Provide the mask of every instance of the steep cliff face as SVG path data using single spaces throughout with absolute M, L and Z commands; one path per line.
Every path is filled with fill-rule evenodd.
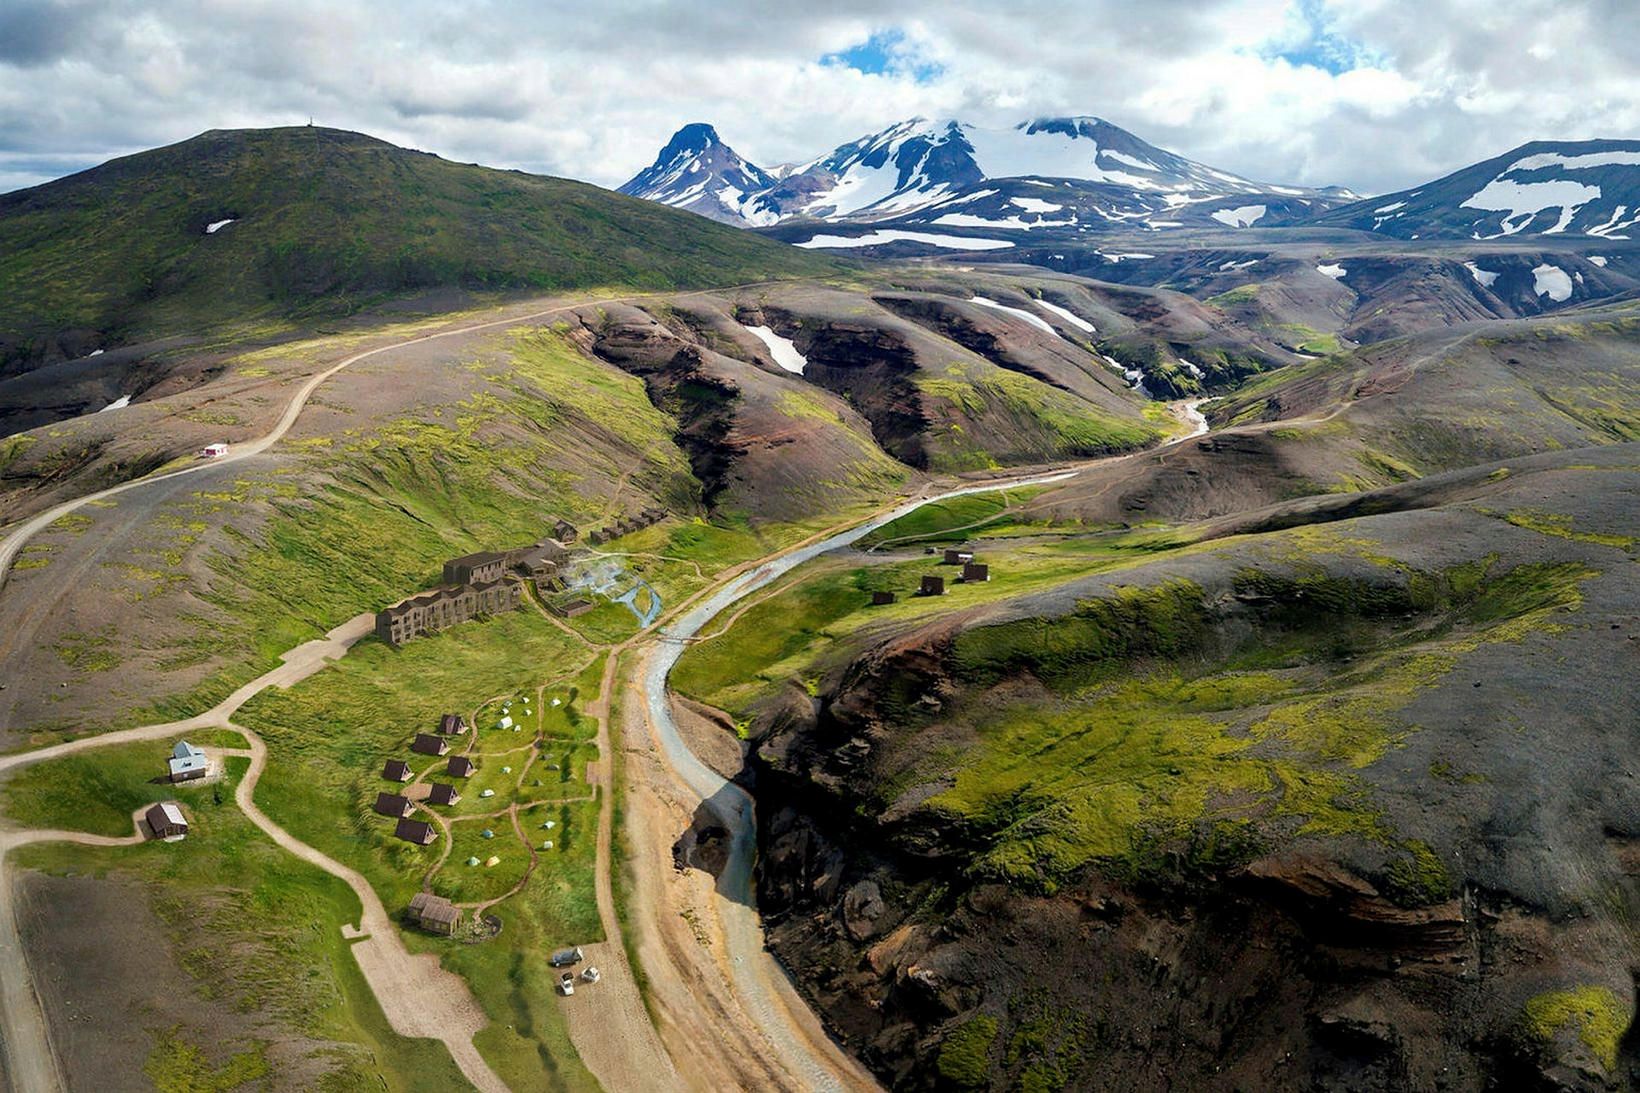
M 1347 520 L 1335 533 L 1303 528 L 1307 557 L 1293 561 L 1280 536 L 1158 564 L 878 637 L 814 688 L 789 686 L 762 700 L 748 772 L 761 805 L 760 901 L 772 945 L 838 1035 L 896 1089 L 1617 1089 L 1634 1079 L 1635 913 L 1640 907 L 1640 793 L 1631 763 L 1634 725 L 1621 661 L 1632 659 L 1635 581 L 1624 549 L 1505 531 L 1481 509 L 1458 507 Z M 1584 478 L 1570 526 L 1591 527 L 1614 517 L 1625 487 Z

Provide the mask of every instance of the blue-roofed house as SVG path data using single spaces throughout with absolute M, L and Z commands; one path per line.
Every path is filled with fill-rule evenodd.
M 169 760 L 170 781 L 176 783 L 205 777 L 208 772 L 209 764 L 204 751 L 184 740 L 177 743 Z

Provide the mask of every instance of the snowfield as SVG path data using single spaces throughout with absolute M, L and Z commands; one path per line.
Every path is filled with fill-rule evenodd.
M 1475 281 L 1484 287 L 1490 287 L 1500 277 L 1499 273 L 1482 269 L 1473 261 L 1464 262 L 1465 268 L 1470 272 Z
M 1058 332 L 1042 318 L 1025 310 L 1009 306 L 985 297 L 975 295 L 970 298 L 970 302 L 992 309 L 1008 313 L 1051 335 L 1058 336 Z
M 1014 246 L 1013 241 L 981 238 L 972 238 L 924 232 L 897 230 L 878 230 L 858 237 L 821 234 L 795 245 L 802 248 L 859 248 L 881 245 L 897 241 L 915 242 L 948 249 L 977 251 L 1010 248 Z
M 1211 218 L 1227 226 L 1239 228 L 1250 227 L 1265 215 L 1267 209 L 1265 205 L 1260 204 L 1213 211 Z
M 1546 263 L 1533 268 L 1535 294 L 1548 297 L 1553 302 L 1563 302 L 1571 297 L 1573 290 L 1572 280 L 1564 270 L 1557 266 Z
M 1517 233 L 1539 213 L 1550 208 L 1570 209 L 1574 216 L 1578 207 L 1601 197 L 1601 188 L 1566 180 L 1521 183 L 1499 177 L 1461 203 L 1459 207 L 1507 213 L 1502 226 L 1505 235 Z
M 766 326 L 745 326 L 746 329 L 764 343 L 776 364 L 788 372 L 801 375 L 806 365 L 806 358 L 797 349 L 792 341 L 780 336 Z
M 1345 267 L 1340 264 L 1320 264 L 1315 267 L 1318 273 L 1338 281 L 1348 275 Z
M 205 234 L 214 234 L 229 224 L 236 222 L 236 218 L 229 218 L 213 222 L 208 224 L 205 229 Z
M 1062 210 L 1064 206 L 1036 198 L 1022 197 L 1013 197 L 1009 199 L 1011 204 L 1026 211 L 1041 214 L 1045 214 Z
M 131 395 L 122 395 L 114 401 L 98 410 L 97 413 L 102 413 L 119 409 L 124 408 L 130 404 L 131 400 Z
M 1056 315 L 1071 325 L 1088 333 L 1094 333 L 1096 329 L 1094 325 L 1067 309 L 1044 299 L 1038 299 L 1033 301 L 1040 307 Z

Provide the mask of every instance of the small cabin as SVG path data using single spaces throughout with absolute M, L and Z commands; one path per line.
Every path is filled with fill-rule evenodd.
M 438 732 L 443 735 L 459 735 L 467 732 L 467 726 L 462 716 L 458 713 L 446 713 L 441 716 Z
M 227 444 L 219 442 L 207 445 L 198 451 L 199 458 L 210 459 L 220 458 L 226 455 L 229 449 Z
M 155 804 L 146 811 L 144 818 L 153 838 L 168 841 L 180 841 L 187 835 L 188 825 L 177 802 L 168 801 Z
M 577 528 L 566 520 L 560 518 L 552 527 L 552 538 L 565 545 L 573 544 L 577 539 L 579 534 Z
M 429 734 L 417 734 L 411 746 L 412 750 L 420 754 L 435 756 L 442 756 L 448 753 L 449 744 L 437 736 Z
M 412 779 L 413 773 L 408 763 L 402 760 L 392 759 L 385 763 L 382 774 L 382 778 L 390 781 L 407 782 Z
M 969 562 L 964 564 L 961 578 L 964 583 L 989 582 L 989 569 L 987 564 Z
M 943 577 L 930 575 L 926 575 L 921 578 L 919 595 L 926 596 L 940 596 L 945 594 L 945 581 Z
M 425 846 L 430 844 L 436 840 L 438 834 L 432 824 L 422 821 L 406 818 L 400 819 L 395 829 L 396 837 L 405 841 Z
M 411 801 L 401 795 L 385 792 L 379 792 L 374 805 L 374 811 L 381 815 L 393 818 L 403 818 L 410 815 L 413 806 Z
M 461 911 L 446 898 L 426 892 L 419 892 L 411 900 L 408 907 L 407 916 L 412 923 L 431 932 L 449 936 L 453 935 L 460 923 Z
M 896 603 L 896 594 L 892 591 L 873 591 L 871 601 L 872 605 L 877 606 Z
M 184 740 L 177 743 L 168 761 L 169 780 L 174 783 L 193 780 L 205 777 L 208 772 L 209 764 L 204 751 Z
M 430 805 L 453 805 L 461 799 L 458 791 L 453 785 L 435 782 L 431 784 L 427 800 Z
M 446 773 L 451 777 L 470 777 L 476 769 L 475 764 L 468 758 L 464 756 L 451 756 L 447 764 Z
M 950 548 L 946 548 L 943 553 L 943 564 L 952 565 L 960 565 L 973 560 L 973 552 Z

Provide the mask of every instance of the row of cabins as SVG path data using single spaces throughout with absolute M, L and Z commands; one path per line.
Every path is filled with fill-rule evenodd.
M 945 549 L 942 564 L 961 566 L 960 582 L 965 583 L 977 583 L 990 581 L 989 565 L 973 561 L 973 553 L 954 549 Z M 940 596 L 946 593 L 946 578 L 938 575 L 925 575 L 921 577 L 917 596 Z M 892 591 L 880 590 L 872 593 L 872 605 L 877 606 L 895 603 L 898 595 Z
M 643 529 L 652 525 L 665 518 L 667 514 L 665 510 L 654 507 L 648 507 L 634 517 L 623 517 L 607 527 L 596 529 L 589 533 L 588 540 L 592 545 L 601 545 L 606 542 Z

